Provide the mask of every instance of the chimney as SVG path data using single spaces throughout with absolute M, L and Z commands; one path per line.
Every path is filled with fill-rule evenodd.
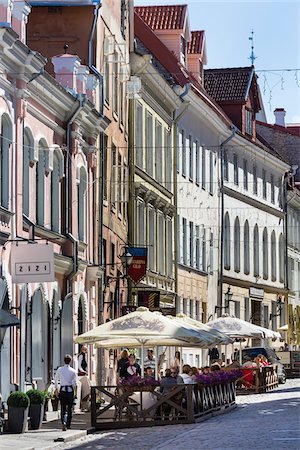
M 286 110 L 285 112 L 284 108 L 277 108 L 274 110 L 275 120 L 275 125 L 279 125 L 280 126 L 285 127 L 285 120 Z
M 55 78 L 63 87 L 75 93 L 79 92 L 77 89 L 78 73 L 80 65 L 80 60 L 78 56 L 69 54 L 65 54 L 59 55 L 52 57 L 52 61 L 54 68 Z
M 22 43 L 26 44 L 26 26 L 28 21 L 28 17 L 31 10 L 31 8 L 26 1 L 20 1 L 16 2 L 16 0 L 13 4 L 12 21 L 12 27 L 15 32 L 19 35 L 19 39 L 23 42 Z
M 3 27 L 4 23 L 6 26 L 10 26 L 11 24 L 11 20 L 13 4 L 13 0 L 0 0 L 0 22 Z

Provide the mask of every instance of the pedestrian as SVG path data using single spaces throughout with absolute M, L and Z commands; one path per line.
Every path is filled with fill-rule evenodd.
M 147 356 L 144 360 L 144 368 L 151 367 L 154 374 L 155 374 L 155 370 L 156 360 L 155 356 L 153 354 L 153 349 L 148 349 L 147 352 Z
M 141 370 L 140 366 L 137 362 L 136 364 L 136 359 L 134 354 L 130 354 L 129 357 L 128 361 L 120 371 L 120 374 L 121 378 L 129 379 L 136 376 L 141 376 Z
M 66 354 L 64 360 L 65 365 L 58 368 L 55 377 L 54 386 L 55 384 L 55 393 L 56 397 L 59 397 L 61 404 L 61 414 L 62 430 L 65 431 L 71 427 L 72 414 L 72 410 L 74 401 L 77 397 L 77 385 L 78 379 L 76 371 L 70 365 L 72 358 L 70 355 Z M 60 389 L 57 388 L 60 383 Z
M 125 366 L 128 362 L 128 351 L 127 349 L 123 349 L 120 356 L 121 356 L 117 363 L 117 378 L 118 378 L 122 377 L 121 372 L 123 373 L 124 372 L 124 368 Z
M 87 369 L 88 365 L 86 359 L 87 354 L 88 350 L 87 346 L 84 345 L 81 347 L 81 351 L 78 357 L 78 375 L 80 376 L 84 376 L 88 374 Z
M 210 362 L 212 362 L 212 360 L 218 360 L 219 358 L 219 352 L 217 348 L 218 347 L 213 347 L 215 348 L 210 349 L 208 353 L 208 354 L 210 358 Z

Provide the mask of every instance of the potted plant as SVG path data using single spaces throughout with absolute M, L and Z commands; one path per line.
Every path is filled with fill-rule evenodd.
M 40 390 L 36 389 L 32 389 L 27 392 L 27 394 L 30 400 L 29 414 L 30 420 L 30 425 L 31 429 L 39 429 L 41 426 L 44 414 L 44 407 L 46 396 L 44 392 Z
M 28 416 L 29 408 L 29 403 L 30 403 L 28 395 L 23 392 L 17 391 L 10 394 L 7 401 L 8 407 L 8 430 L 13 433 L 24 433 L 26 428 Z

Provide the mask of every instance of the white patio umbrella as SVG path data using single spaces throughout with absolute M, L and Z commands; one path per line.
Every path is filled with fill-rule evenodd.
M 223 316 L 216 319 L 207 323 L 208 326 L 224 333 L 228 336 L 232 338 L 239 338 L 237 339 L 246 338 L 264 338 L 265 336 L 263 328 L 250 323 L 238 318 L 227 315 L 223 315 Z M 240 364 L 242 361 L 242 346 L 240 340 L 240 350 L 239 354 Z
M 288 331 L 288 324 L 285 324 L 281 326 L 277 329 L 280 331 Z
M 99 347 L 110 348 L 124 346 L 133 346 L 142 348 L 142 356 L 144 346 L 159 346 L 163 345 L 170 346 L 198 346 L 207 347 L 212 344 L 212 339 L 208 332 L 185 326 L 166 317 L 159 313 L 149 311 L 148 308 L 140 307 L 135 311 L 126 315 L 101 325 L 75 338 L 75 342 L 80 343 L 97 343 Z M 142 359 L 142 370 L 143 368 L 143 357 Z
M 267 339 L 271 338 L 272 339 L 276 339 L 281 338 L 281 334 L 279 332 L 268 329 L 264 327 L 258 326 L 263 332 L 264 333 L 264 337 Z

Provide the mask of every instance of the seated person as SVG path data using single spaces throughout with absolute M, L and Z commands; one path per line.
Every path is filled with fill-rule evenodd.
M 194 380 L 195 380 L 196 375 L 200 374 L 199 373 L 199 371 L 197 367 L 191 367 L 191 369 L 189 373 L 189 374 L 193 381 Z
M 183 364 L 182 373 L 179 375 L 182 377 L 184 384 L 193 384 L 194 382 L 190 375 L 189 375 L 191 370 L 191 366 L 187 364 L 185 364 L 184 366 Z
M 250 356 L 246 356 L 245 360 L 245 364 L 244 362 L 243 367 L 249 368 L 253 367 L 257 367 L 257 364 L 253 361 L 252 360 Z
M 211 372 L 212 372 L 216 371 L 221 370 L 221 365 L 219 361 L 220 360 L 217 360 L 213 361 L 210 368 Z
M 120 377 L 123 378 L 128 379 L 135 376 L 141 376 L 141 370 L 140 366 L 137 362 L 136 364 L 136 359 L 134 354 L 130 354 L 128 360 L 128 361 L 120 371 Z
M 211 373 L 210 367 L 209 366 L 205 366 L 201 371 L 201 373 L 206 375 L 207 374 Z
M 240 368 L 240 364 L 237 359 L 233 359 L 231 363 L 232 364 L 230 364 L 226 367 L 231 368 Z
M 184 384 L 183 378 L 179 375 L 179 371 L 178 367 L 172 367 L 171 370 L 171 376 L 175 378 L 177 384 Z
M 171 375 L 171 369 L 166 369 L 165 372 L 165 378 L 164 376 L 161 380 L 160 387 L 160 392 L 165 394 L 169 392 L 173 387 L 177 385 L 177 381 L 175 377 Z
M 146 367 L 145 372 L 145 378 L 153 378 L 154 380 L 154 373 L 152 368 L 150 367 Z

